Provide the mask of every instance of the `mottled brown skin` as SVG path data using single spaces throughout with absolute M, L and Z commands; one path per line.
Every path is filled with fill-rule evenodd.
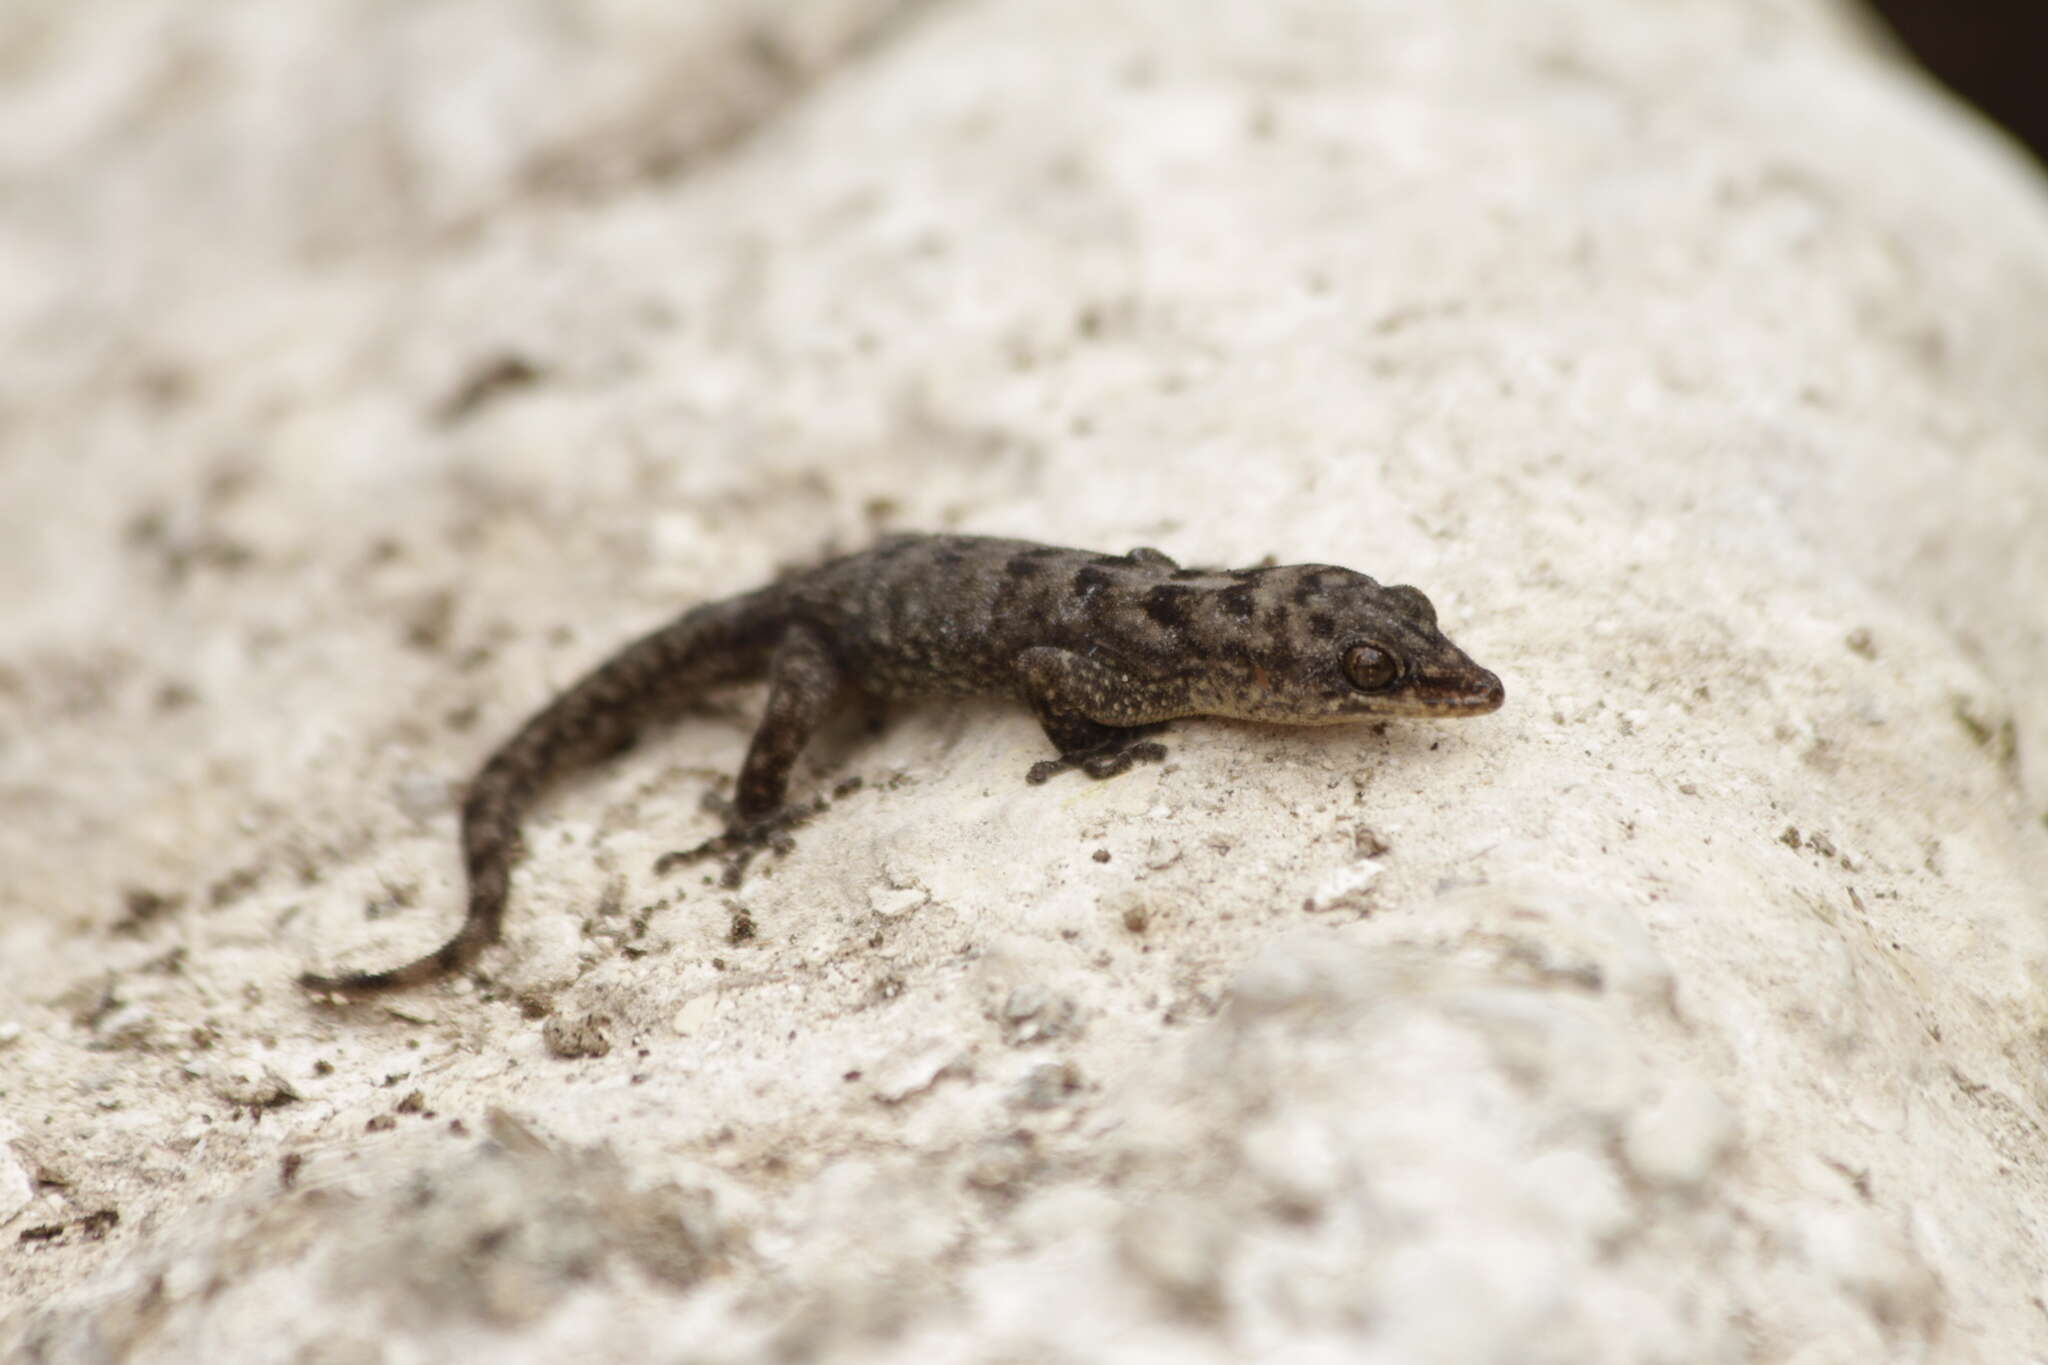
M 1148 735 L 1159 722 L 1195 714 L 1304 725 L 1340 723 L 1385 716 L 1471 716 L 1497 710 L 1505 697 L 1500 681 L 1443 637 L 1426 596 L 1337 566 L 1303 565 L 1229 571 L 1185 569 L 1148 547 L 1115 556 L 986 537 L 907 535 L 893 538 L 751 593 L 694 608 L 606 661 L 532 718 L 487 761 L 470 786 L 462 811 L 462 844 L 469 887 L 469 910 L 459 932 L 435 953 L 389 971 L 299 978 L 309 989 L 363 992 L 411 985 L 460 968 L 499 935 L 522 814 L 548 783 L 628 747 L 643 729 L 673 719 L 706 689 L 766 676 L 768 703 L 738 777 L 729 843 L 743 842 L 775 826 L 794 761 L 837 699 L 853 691 L 883 699 L 1007 694 L 1029 704 L 1059 755 L 1029 769 L 1032 784 L 1072 767 L 1100 779 L 1166 754 Z

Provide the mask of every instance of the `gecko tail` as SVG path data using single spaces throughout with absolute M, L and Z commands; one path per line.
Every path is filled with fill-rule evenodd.
M 327 975 L 311 972 L 302 973 L 297 979 L 298 985 L 310 991 L 345 994 L 373 993 L 412 986 L 458 971 L 467 966 L 488 942 L 483 934 L 476 932 L 476 922 L 470 921 L 452 938 L 436 950 L 401 966 L 379 971 Z
M 297 983 L 311 991 L 353 995 L 415 986 L 464 969 L 500 935 L 522 815 L 544 786 L 563 774 L 600 761 L 628 747 L 643 727 L 662 722 L 705 688 L 760 676 L 781 632 L 780 589 L 772 588 L 694 609 L 612 657 L 530 719 L 483 765 L 463 804 L 461 836 L 469 890 L 467 913 L 460 929 L 437 950 L 388 970 L 337 974 L 303 973 Z
M 500 935 L 509 887 L 510 864 L 517 841 L 518 816 L 529 794 L 522 783 L 505 775 L 518 770 L 517 765 L 494 761 L 482 774 L 463 809 L 463 830 L 469 891 L 468 909 L 460 929 L 438 949 L 404 964 L 386 970 L 328 975 L 306 971 L 297 978 L 299 986 L 312 991 L 348 994 L 378 992 L 416 985 L 463 970 Z

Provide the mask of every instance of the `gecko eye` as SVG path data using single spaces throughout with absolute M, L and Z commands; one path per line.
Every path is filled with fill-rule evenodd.
M 1400 674 L 1400 664 L 1393 654 L 1372 645 L 1360 644 L 1349 649 L 1344 656 L 1344 670 L 1351 683 L 1362 691 L 1373 692 L 1384 690 L 1395 682 Z

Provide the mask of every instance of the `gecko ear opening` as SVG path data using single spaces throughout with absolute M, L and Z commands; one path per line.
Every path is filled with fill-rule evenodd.
M 1398 659 L 1392 653 L 1372 644 L 1356 644 L 1346 651 L 1343 662 L 1346 675 L 1352 685 L 1366 692 L 1382 691 L 1393 685 L 1402 674 Z

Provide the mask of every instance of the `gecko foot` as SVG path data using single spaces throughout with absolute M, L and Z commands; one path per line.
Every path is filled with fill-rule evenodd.
M 1162 761 L 1169 751 L 1158 741 L 1142 740 L 1136 742 L 1120 739 L 1113 744 L 1037 762 L 1028 771 L 1026 779 L 1029 784 L 1040 784 L 1064 771 L 1077 768 L 1092 778 L 1103 779 L 1124 773 L 1137 763 Z
M 723 863 L 720 886 L 729 889 L 739 886 L 749 865 L 764 850 L 780 858 L 796 846 L 790 832 L 811 820 L 828 806 L 825 798 L 789 805 L 751 823 L 739 824 L 730 803 L 708 792 L 703 804 L 729 822 L 726 831 L 690 849 L 667 852 L 657 859 L 652 870 L 660 876 L 685 866 L 716 857 Z

